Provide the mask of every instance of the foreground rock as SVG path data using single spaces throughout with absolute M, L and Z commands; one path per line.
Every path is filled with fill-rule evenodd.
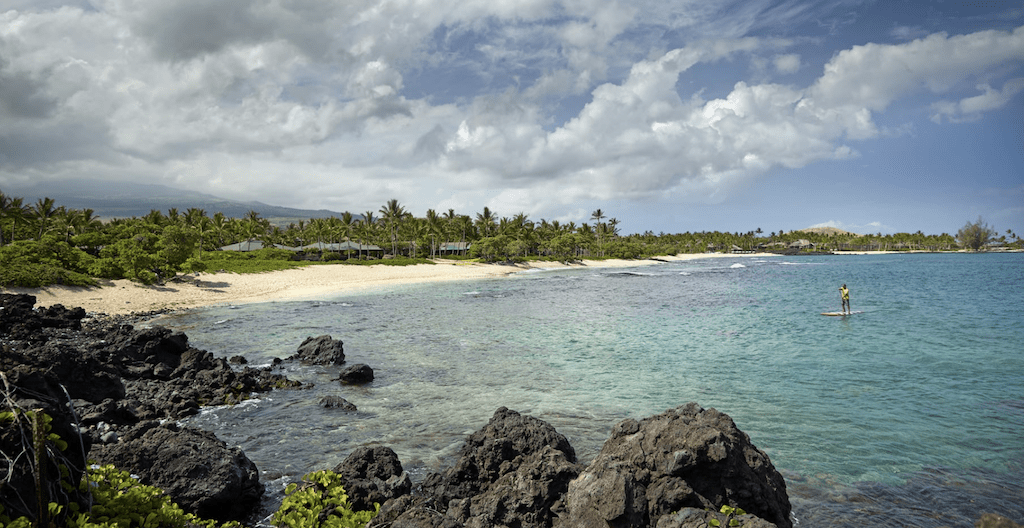
M 784 480 L 765 454 L 750 443 L 749 437 L 738 429 L 728 415 L 691 403 L 639 421 L 626 420 L 616 425 L 611 436 L 593 462 L 570 484 L 566 499 L 568 506 L 567 524 L 576 527 L 603 527 L 608 526 L 655 527 L 663 516 L 687 508 L 717 511 L 724 505 L 736 507 L 781 527 L 791 528 L 790 506 Z
M 197 413 L 201 405 L 234 403 L 249 397 L 252 393 L 300 385 L 265 369 L 233 370 L 226 360 L 189 346 L 186 334 L 160 327 L 138 330 L 117 320 L 88 318 L 81 308 L 68 310 L 58 305 L 42 310 L 33 310 L 34 296 L 0 294 L 0 346 L 0 370 L 5 378 L 6 405 L 0 411 L 13 411 L 19 416 L 37 407 L 53 418 L 52 431 L 68 444 L 68 449 L 47 449 L 53 468 L 46 475 L 46 486 L 54 489 L 53 499 L 60 504 L 80 500 L 59 492 L 59 464 L 68 466 L 73 483 L 78 483 L 87 459 L 102 454 L 121 469 L 140 475 L 205 475 L 199 480 L 181 478 L 168 484 L 152 476 L 151 482 L 167 490 L 172 499 L 188 511 L 218 519 L 238 519 L 262 492 L 255 469 L 240 451 L 225 448 L 212 434 L 193 429 L 155 428 L 142 420 L 177 420 Z M 34 520 L 35 484 L 30 466 L 31 448 L 24 440 L 32 436 L 17 434 L 28 422 L 20 420 L 14 429 L 4 427 L 0 437 L 4 453 L 21 454 L 0 476 L 7 484 L 0 487 L 0 501 L 9 517 L 28 516 Z M 199 453 L 205 454 L 200 465 L 186 466 Z M 132 457 L 123 449 L 140 451 Z M 106 443 L 113 447 L 92 447 Z
M 389 500 L 409 494 L 412 488 L 411 478 L 403 469 L 397 454 L 390 448 L 379 446 L 375 447 L 362 447 L 355 450 L 341 463 L 332 470 L 341 476 L 344 489 L 347 491 L 354 511 L 374 510 L 374 504 L 382 504 Z
M 517 527 L 628 528 L 707 528 L 711 526 L 742 526 L 752 528 L 791 527 L 790 506 L 783 479 L 764 454 L 753 446 L 727 415 L 692 403 L 643 420 L 626 420 L 618 424 L 595 461 L 585 468 L 576 463 L 575 454 L 565 437 L 541 420 L 500 407 L 485 427 L 468 437 L 453 468 L 429 475 L 414 493 L 387 500 L 370 526 L 399 528 Z
M 224 521 L 245 519 L 258 504 L 264 492 L 257 468 L 239 448 L 230 448 L 212 433 L 192 428 L 179 427 L 170 422 L 162 425 L 154 421 L 140 423 L 122 434 L 119 443 L 95 446 L 89 456 L 102 464 L 111 464 L 119 468 L 128 468 L 139 477 L 142 483 L 163 489 L 186 511 L 193 512 L 204 518 Z
M 418 497 L 405 497 L 387 502 L 370 526 L 438 526 L 496 526 L 549 527 L 564 508 L 561 500 L 571 480 L 576 477 L 580 469 L 573 449 L 565 437 L 548 424 L 536 418 L 523 415 L 503 407 L 497 410 L 486 426 L 468 437 L 454 466 L 444 472 L 428 475 L 421 487 Z

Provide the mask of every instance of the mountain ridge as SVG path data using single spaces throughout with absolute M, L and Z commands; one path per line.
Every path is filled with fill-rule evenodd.
M 311 210 L 272 205 L 257 201 L 245 202 L 225 199 L 214 195 L 152 183 L 111 182 L 99 180 L 71 180 L 67 181 L 42 182 L 22 187 L 9 185 L 2 189 L 8 196 L 22 197 L 28 206 L 45 197 L 54 199 L 56 205 L 76 209 L 93 209 L 95 216 L 105 220 L 116 218 L 143 217 L 154 209 L 165 213 L 173 207 L 183 214 L 188 208 L 204 209 L 209 216 L 219 212 L 228 217 L 242 218 L 251 210 L 268 219 L 299 219 L 322 218 L 341 215 L 341 213 L 324 209 Z

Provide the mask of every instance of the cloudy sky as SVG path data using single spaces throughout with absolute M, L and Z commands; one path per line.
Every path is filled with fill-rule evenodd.
M 374 212 L 393 197 L 419 217 L 429 208 L 473 215 L 487 205 L 501 217 L 524 212 L 535 220 L 587 221 L 595 208 L 619 219 L 622 232 L 772 231 L 829 225 L 857 232 L 952 232 L 980 215 L 996 229 L 1024 232 L 1024 9 L 1019 1 L 703 0 L 94 0 L 0 0 L 0 190 L 42 181 L 80 178 L 148 182 L 291 207 Z

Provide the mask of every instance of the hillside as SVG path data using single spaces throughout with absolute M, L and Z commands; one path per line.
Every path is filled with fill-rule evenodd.
M 228 200 L 212 195 L 155 184 L 112 182 L 93 180 L 74 180 L 61 182 L 44 182 L 24 187 L 7 187 L 1 188 L 6 194 L 24 198 L 25 204 L 34 204 L 38 198 L 48 197 L 54 199 L 57 204 L 74 209 L 93 209 L 95 215 L 103 219 L 134 217 L 144 216 L 154 209 L 165 213 L 171 208 L 175 208 L 182 214 L 189 208 L 203 209 L 210 215 L 220 212 L 229 217 L 242 218 L 251 210 L 275 224 L 281 225 L 302 220 L 340 216 L 340 212 L 325 210 L 309 210 L 283 207 L 257 202 L 243 202 Z

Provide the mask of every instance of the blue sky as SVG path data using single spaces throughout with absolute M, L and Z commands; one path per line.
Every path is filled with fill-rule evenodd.
M 31 183 L 81 178 L 159 183 L 236 199 L 307 208 L 373 212 L 393 197 L 418 217 L 432 209 L 474 215 L 487 205 L 499 215 L 586 223 L 596 208 L 619 220 L 622 232 L 773 231 L 828 225 L 860 233 L 953 232 L 980 216 L 998 230 L 1024 234 L 1024 9 L 1018 1 L 752 1 L 464 0 L 459 2 L 324 0 L 90 0 L 0 0 L 0 188 L 11 194 Z

